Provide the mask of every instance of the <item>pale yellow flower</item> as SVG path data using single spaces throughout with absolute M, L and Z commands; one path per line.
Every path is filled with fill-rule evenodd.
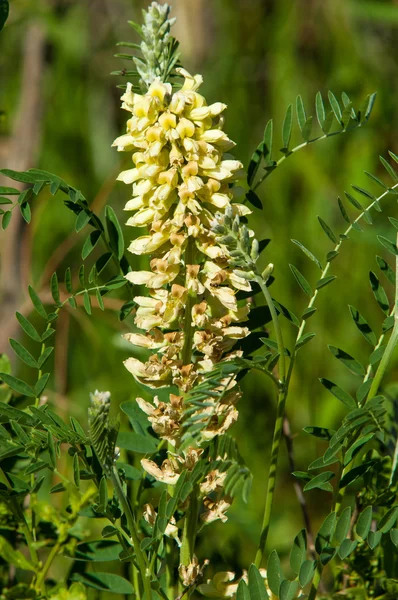
M 200 584 L 197 589 L 204 596 L 212 598 L 232 598 L 236 594 L 239 582 L 235 580 L 235 572 L 219 572 L 214 576 L 212 580 L 207 580 L 207 584 Z
M 228 519 L 225 513 L 230 508 L 232 500 L 230 503 L 225 499 L 221 499 L 218 501 L 214 501 L 208 497 L 204 499 L 205 512 L 201 514 L 201 519 L 206 525 L 216 520 L 221 520 L 224 524 Z

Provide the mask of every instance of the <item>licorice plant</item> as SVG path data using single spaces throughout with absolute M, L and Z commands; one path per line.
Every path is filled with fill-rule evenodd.
M 293 537 L 289 566 L 267 543 L 289 387 L 298 352 L 316 335 L 306 331 L 319 293 L 335 280 L 331 267 L 352 230 L 361 231 L 361 220 L 371 224 L 371 210 L 380 211 L 383 198 L 396 195 L 398 176 L 389 162 L 381 160 L 393 184 L 367 174 L 383 191 L 379 196 L 353 185 L 354 191 L 368 201 L 364 209 L 354 194 L 344 194 L 358 212 L 354 219 L 338 199 L 346 230 L 337 236 L 321 217 L 318 222 L 332 244 L 323 263 L 298 240 L 293 240 L 322 273 L 313 287 L 293 264 L 291 272 L 309 301 L 300 318 L 270 295 L 274 266 L 262 259 L 266 243 L 257 240 L 250 226 L 252 212 L 262 207 L 256 190 L 289 156 L 316 141 L 361 127 L 369 120 L 375 99 L 374 93 L 357 110 L 344 92 L 341 104 L 330 91 L 328 111 L 319 92 L 314 106 L 321 133 L 312 137 L 313 116 L 307 117 L 301 96 L 297 97 L 296 114 L 303 143 L 292 148 L 293 108 L 290 104 L 283 123 L 281 156 L 273 159 L 273 121 L 269 121 L 247 169 L 229 153 L 235 145 L 224 130 L 225 103 L 209 102 L 199 92 L 203 77 L 189 74 L 181 65 L 177 42 L 171 35 L 170 6 L 153 2 L 144 13 L 144 25 L 132 24 L 142 43 L 120 43 L 134 52 L 116 56 L 133 61 L 133 70 L 117 73 L 128 78 L 121 100 L 128 117 L 125 131 L 112 145 L 132 158 L 133 167 L 121 172 L 117 179 L 126 185 L 127 224 L 144 232 L 130 241 L 126 252 L 121 226 L 113 208 L 107 205 L 104 220 L 94 213 L 82 193 L 53 174 L 32 168 L 23 173 L 4 169 L 0 173 L 23 184 L 24 190 L 1 186 L 2 226 L 6 229 L 16 208 L 29 224 L 32 203 L 43 190 L 66 195 L 64 205 L 76 215 L 76 231 L 92 227 L 83 247 L 78 291 L 68 267 L 61 286 L 56 273 L 50 281 L 53 305 L 44 304 L 32 286 L 28 290 L 34 309 L 44 324 L 39 331 L 26 316 L 16 313 L 23 332 L 38 344 L 36 356 L 15 339 L 9 341 L 16 355 L 37 374 L 29 383 L 12 375 L 8 357 L 1 357 L 0 599 L 84 600 L 96 592 L 121 594 L 139 600 L 184 598 L 189 596 L 246 600 L 309 598 L 396 598 L 398 594 L 398 562 L 390 559 L 398 545 L 397 465 L 396 394 L 381 387 L 398 337 L 397 289 L 392 303 L 377 276 L 371 271 L 370 284 L 385 319 L 378 339 L 358 309 L 350 307 L 355 326 L 373 348 L 367 368 L 341 349 L 330 346 L 331 353 L 360 380 L 355 397 L 326 378 L 320 382 L 348 408 L 337 432 L 318 426 L 305 427 L 306 433 L 326 441 L 326 451 L 304 471 L 294 472 L 301 506 L 304 491 L 317 489 L 331 493 L 324 520 L 313 540 L 307 526 Z M 143 396 L 120 404 L 134 431 L 119 432 L 119 418 L 111 417 L 111 392 L 92 391 L 86 429 L 73 416 L 67 423 L 45 399 L 49 373 L 43 369 L 54 348 L 50 345 L 59 313 L 66 304 L 77 310 L 79 298 L 89 315 L 93 299 L 104 309 L 103 297 L 115 291 L 125 296 L 119 319 L 130 319 L 132 332 L 123 336 L 133 347 L 125 366 L 143 390 Z M 240 379 L 254 368 L 267 377 L 276 398 L 276 415 L 265 491 L 264 513 L 253 563 L 240 573 L 226 571 L 207 576 L 208 558 L 197 554 L 197 537 L 210 535 L 212 521 L 228 522 L 228 510 L 236 495 L 242 495 L 250 511 L 251 473 L 239 454 L 232 427 L 239 417 Z M 54 560 L 63 555 L 71 560 L 60 582 L 51 577 Z M 393 287 L 398 279 L 385 258 L 377 257 L 379 267 Z M 86 516 L 101 520 L 102 539 L 92 541 L 96 528 L 81 525 Z M 84 265 L 99 241 L 105 246 L 86 277 Z M 284 342 L 284 327 L 296 327 L 295 344 L 289 349 Z M 68 448 L 70 470 L 59 471 L 61 448 Z M 379 235 L 380 243 L 398 259 L 397 244 Z M 109 572 L 89 568 L 93 561 L 113 561 Z M 150 257 L 146 269 L 132 270 L 138 256 Z M 65 504 L 52 505 L 49 493 L 63 493 Z M 144 501 L 150 488 L 154 504 Z M 398 230 L 398 221 L 390 217 L 391 226 Z M 60 481 L 49 489 L 54 475 Z

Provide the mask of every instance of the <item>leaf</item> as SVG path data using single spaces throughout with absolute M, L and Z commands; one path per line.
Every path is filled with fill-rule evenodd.
M 301 326 L 300 325 L 300 322 L 296 315 L 285 306 L 280 303 L 273 298 L 272 299 L 274 305 L 280 314 L 281 314 L 288 320 L 297 327 Z
M 330 440 L 333 435 L 334 435 L 335 431 L 333 430 L 328 429 L 319 427 L 312 427 L 308 426 L 303 428 L 304 431 L 309 434 L 322 439 L 326 440 Z
M 313 478 L 304 486 L 303 491 L 308 491 L 317 488 L 326 491 L 333 491 L 332 486 L 328 483 L 331 479 L 335 477 L 334 473 L 330 471 L 326 471 L 321 473 Z
M 309 258 L 322 270 L 322 266 L 319 260 L 302 244 L 298 241 L 294 239 L 290 240 L 295 244 L 303 251 L 305 255 Z
M 15 550 L 12 546 L 4 537 L 0 536 L 0 556 L 7 564 L 15 566 L 19 569 L 35 572 L 37 568 L 26 558 L 22 552 Z M 1 2 L 0 4 L 0 26 L 1 24 Z
M 81 561 L 100 562 L 114 561 L 118 559 L 119 555 L 123 548 L 119 542 L 110 540 L 101 540 L 95 541 L 77 544 L 75 552 L 73 559 Z
M 372 520 L 372 506 L 367 506 L 361 513 L 356 524 L 356 534 L 364 540 L 367 538 L 371 526 Z
M 31 220 L 31 209 L 29 203 L 25 202 L 20 205 L 20 211 L 23 218 L 26 222 L 27 223 L 29 224 Z
M 47 436 L 47 442 L 51 466 L 54 468 L 56 467 L 56 455 L 54 442 L 53 437 L 50 431 L 48 431 Z
M 317 563 L 315 560 L 311 561 L 312 560 L 305 560 L 300 569 L 299 576 L 299 581 L 301 586 L 304 587 L 312 580 L 315 573 L 317 567 Z
M 328 95 L 329 101 L 337 121 L 341 125 L 342 118 L 342 114 L 340 106 L 334 94 L 330 91 L 329 90 Z
M 291 474 L 298 479 L 306 482 L 311 480 L 311 475 L 305 471 L 295 471 L 291 473 Z
M 73 476 L 75 485 L 78 487 L 80 486 L 80 471 L 79 458 L 78 453 L 76 453 L 73 458 Z
M 398 529 L 391 529 L 390 532 L 390 538 L 392 542 L 397 549 L 398 545 Z
M 273 129 L 273 121 L 272 119 L 267 122 L 264 132 L 263 140 L 264 146 L 263 155 L 264 153 L 264 158 L 270 161 L 272 157 L 272 151 Z
M 282 129 L 283 150 L 288 150 L 291 137 L 293 117 L 293 108 L 291 103 L 287 109 L 284 119 Z
M 35 358 L 31 354 L 21 343 L 14 339 L 10 338 L 9 342 L 14 351 L 17 355 L 24 363 L 33 368 L 38 368 L 38 364 Z
M 98 490 L 99 500 L 98 511 L 102 513 L 103 512 L 105 512 L 108 502 L 108 490 L 106 478 L 107 477 L 103 476 L 100 481 L 99 487 Z
M 85 290 L 83 296 L 83 304 L 87 314 L 91 315 L 92 314 L 91 305 L 91 301 L 90 296 L 87 290 Z
M 276 550 L 273 550 L 270 554 L 268 559 L 267 566 L 267 577 L 268 585 L 271 591 L 274 595 L 278 596 L 281 583 L 283 579 L 283 575 L 281 569 L 280 559 Z
M 338 553 L 339 557 L 343 560 L 349 556 L 355 549 L 358 544 L 358 540 L 353 541 L 349 539 L 345 539 L 340 546 Z
M 324 387 L 328 390 L 338 399 L 344 404 L 350 408 L 356 408 L 357 405 L 353 397 L 338 386 L 329 380 L 324 378 L 320 378 L 319 380 Z
M 35 397 L 40 397 L 40 396 L 44 389 L 48 381 L 49 377 L 49 373 L 45 373 L 47 374 L 43 374 L 36 384 L 34 389 Z
M 393 327 L 394 323 L 394 316 L 392 315 L 390 315 L 383 321 L 382 328 L 383 333 L 387 332 L 387 331 Z
M 124 240 L 122 231 L 119 222 L 115 213 L 111 206 L 107 205 L 105 211 L 105 215 L 110 246 L 112 250 L 117 257 L 119 261 L 122 259 L 124 252 Z
M 314 315 L 317 310 L 317 308 L 313 307 L 307 307 L 309 308 L 305 309 L 302 315 L 302 319 L 305 320 L 309 319 L 312 315 Z
M 382 257 L 378 256 L 376 256 L 376 260 L 378 264 L 379 267 L 386 277 L 391 284 L 395 285 L 395 274 L 394 272 L 389 265 Z
M 257 194 L 252 190 L 249 190 L 246 194 L 246 198 L 250 204 L 256 208 L 263 210 L 263 206 L 261 201 Z
M 21 380 L 11 375 L 4 373 L 0 373 L 0 377 L 10 388 L 19 393 L 26 396 L 31 397 L 35 397 L 35 394 L 32 388 L 28 384 Z
M 377 234 L 377 238 L 381 244 L 395 256 L 397 256 L 398 254 L 398 249 L 395 243 L 390 241 L 390 240 L 383 236 Z
M 79 213 L 76 219 L 75 226 L 75 228 L 76 232 L 80 232 L 89 222 L 91 218 L 91 212 L 88 210 L 82 209 Z
M 396 172 L 390 164 L 381 156 L 379 158 L 382 164 L 388 173 L 392 178 L 394 181 L 398 181 L 398 176 Z
M 375 434 L 371 432 L 361 437 L 346 450 L 344 457 L 344 466 L 346 466 L 354 459 L 356 455 L 361 449 L 365 445 L 373 438 Z
M 304 127 L 302 131 L 302 136 L 305 141 L 308 142 L 310 139 L 312 128 L 313 118 L 311 115 L 307 120 Z
M 316 109 L 316 113 L 318 121 L 319 124 L 322 130 L 323 130 L 324 123 L 326 115 L 325 114 L 325 110 L 323 101 L 321 93 L 318 91 L 316 95 L 316 101 L 315 99 Z
M 356 208 L 361 211 L 363 211 L 363 207 L 362 206 L 356 198 L 349 193 L 345 191 L 344 193 L 348 201 Z
M 322 524 L 316 537 L 315 544 L 315 548 L 318 554 L 320 554 L 329 546 L 334 534 L 336 523 L 336 512 L 331 512 L 326 518 Z
M 5 195 L 19 195 L 21 191 L 15 188 L 4 186 L 0 186 L 0 194 Z
M 395 526 L 398 516 L 398 506 L 394 506 L 382 517 L 378 524 L 379 530 L 383 533 L 387 533 L 391 528 Z
M 364 337 L 371 345 L 376 346 L 377 342 L 376 336 L 367 322 L 357 309 L 351 305 L 349 305 L 349 309 L 352 317 L 356 326 L 360 332 Z
M 86 239 L 82 249 L 82 251 L 81 255 L 83 260 L 85 260 L 93 250 L 98 242 L 101 236 L 101 231 L 97 229 L 93 231 L 92 231 Z
M 119 315 L 119 320 L 122 321 L 128 317 L 135 306 L 135 303 L 132 299 L 124 304 L 123 305 L 120 310 Z
M 38 313 L 42 318 L 47 319 L 47 313 L 42 302 L 32 286 L 29 285 L 28 288 L 30 298 L 34 307 Z
M 351 469 L 344 475 L 340 481 L 339 486 L 339 490 L 347 486 L 352 483 L 357 479 L 362 476 L 375 464 L 375 460 L 371 460 L 365 462 L 358 466 Z
M 341 199 L 339 197 L 338 199 L 338 205 L 343 218 L 346 222 L 350 224 L 351 222 L 351 220 L 349 216 Z
M 253 564 L 250 565 L 248 576 L 248 586 L 249 590 L 250 600 L 268 600 L 268 595 L 266 589 L 264 580 L 256 566 Z
M 333 250 L 328 252 L 326 258 L 327 258 L 327 262 L 330 262 L 339 255 L 339 252 L 337 250 Z
M 71 576 L 71 580 L 80 582 L 89 587 L 102 591 L 107 591 L 108 593 L 121 594 L 132 594 L 134 591 L 133 585 L 126 579 L 120 576 L 111 573 L 99 572 L 93 573 L 75 573 Z
M 299 533 L 294 540 L 293 546 L 290 553 L 290 564 L 291 568 L 296 575 L 298 575 L 301 567 L 306 558 L 307 545 L 307 541 L 306 530 L 302 529 Z
M 313 292 L 312 291 L 311 287 L 307 280 L 294 265 L 290 264 L 289 265 L 289 266 L 297 282 L 303 291 L 310 297 L 311 297 Z
M 12 211 L 8 211 L 4 212 L 2 220 L 2 229 L 5 230 L 6 230 L 11 220 L 12 213 L 10 212 Z
M 296 109 L 298 122 L 301 132 L 302 132 L 305 126 L 307 119 L 305 110 L 303 102 L 301 95 L 298 95 L 296 99 Z
M 127 280 L 122 276 L 118 276 L 118 275 L 113 277 L 106 282 L 106 288 L 111 289 L 116 289 L 122 287 L 127 284 Z
M 355 359 L 347 353 L 340 349 L 332 345 L 327 345 L 332 354 L 353 373 L 353 374 L 363 376 L 365 375 L 365 368 Z
M 80 283 L 83 288 L 85 287 L 85 268 L 83 263 L 79 268 L 78 274 L 79 280 Z
M 51 278 L 50 286 L 51 288 L 51 293 L 54 300 L 56 304 L 60 304 L 60 298 L 59 289 L 58 278 L 56 272 L 54 272 Z
M 343 510 L 338 519 L 334 535 L 334 539 L 340 544 L 345 540 L 349 531 L 350 527 L 352 512 L 351 507 L 348 506 Z
M 365 175 L 366 175 L 374 182 L 384 189 L 387 190 L 388 188 L 381 180 L 374 175 L 366 171 L 364 171 Z
M 371 287 L 376 300 L 380 307 L 383 312 L 388 316 L 389 310 L 389 303 L 387 295 L 384 289 L 376 275 L 372 271 L 371 270 L 369 274 Z
M 238 585 L 236 596 L 236 600 L 251 600 L 248 586 L 245 581 L 241 579 Z
M 0 31 L 2 30 L 8 17 L 9 11 L 9 4 L 8 0 L 0 0 Z
M 326 234 L 333 243 L 337 244 L 337 238 L 336 236 L 332 230 L 320 216 L 318 216 L 318 220 L 322 228 Z
M 148 436 L 141 435 L 134 432 L 119 432 L 117 440 L 117 445 L 122 448 L 130 451 L 145 454 L 153 454 L 157 449 L 158 443 L 158 439 Z
M 104 303 L 100 292 L 98 288 L 96 290 L 96 297 L 99 308 L 103 311 L 104 311 L 105 307 L 104 308 Z
M 336 276 L 332 275 L 321 278 L 321 279 L 318 280 L 315 287 L 317 288 L 315 289 L 320 289 L 323 287 L 324 287 L 336 279 Z
M 293 600 L 296 596 L 299 585 L 298 581 L 294 580 L 290 582 L 288 579 L 284 579 L 281 583 L 279 594 L 280 600 Z
M 376 197 L 365 189 L 355 185 L 350 186 L 358 193 L 360 194 L 369 200 L 373 200 L 372 201 L 376 200 Z
M 253 154 L 250 160 L 247 172 L 247 181 L 250 187 L 252 185 L 256 175 L 262 159 L 264 151 L 264 142 L 261 142 L 256 149 Z
M 16 313 L 16 317 L 21 327 L 25 333 L 35 341 L 37 342 L 41 342 L 42 340 L 41 336 L 39 334 L 35 328 L 26 317 L 24 317 L 21 313 L 17 312 Z
M 371 549 L 373 549 L 380 543 L 382 535 L 382 531 L 370 531 L 367 540 L 369 545 Z
M 297 341 L 295 345 L 296 351 L 314 338 L 316 334 L 311 332 L 301 336 Z
M 370 117 L 376 99 L 377 93 L 373 93 L 367 98 L 369 98 L 365 111 L 364 117 L 364 121 L 368 121 Z

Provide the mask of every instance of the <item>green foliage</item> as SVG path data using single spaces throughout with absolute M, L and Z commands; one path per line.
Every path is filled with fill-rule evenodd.
M 107 296 L 114 293 L 120 322 L 128 319 L 136 305 L 126 275 L 132 268 L 125 253 L 125 239 L 116 211 L 107 204 L 103 220 L 79 190 L 49 172 L 36 169 L 20 172 L 4 168 L 1 174 L 22 184 L 22 190 L 6 186 L 0 188 L 2 227 L 6 231 L 17 208 L 25 224 L 30 224 L 39 199 L 63 194 L 77 234 L 83 233 L 80 269 L 64 265 L 46 282 L 51 297 L 32 285 L 27 289 L 32 306 L 16 313 L 22 336 L 10 337 L 10 346 L 22 366 L 17 371 L 4 354 L 0 359 L 0 430 L 1 452 L 0 512 L 0 576 L 6 598 L 85 600 L 91 593 L 132 595 L 143 598 L 176 598 L 178 581 L 172 561 L 176 543 L 194 545 L 200 532 L 199 554 L 203 555 L 204 524 L 203 489 L 217 475 L 228 503 L 249 502 L 253 476 L 233 437 L 223 431 L 222 410 L 231 397 L 232 384 L 249 373 L 263 374 L 278 397 L 267 480 L 264 516 L 256 560 L 236 584 L 237 600 L 265 600 L 271 596 L 285 600 L 301 597 L 315 599 L 324 567 L 330 563 L 334 581 L 327 597 L 394 598 L 397 592 L 398 566 L 392 557 L 398 544 L 396 392 L 381 384 L 397 340 L 396 314 L 397 298 L 387 285 L 396 285 L 396 275 L 384 256 L 375 257 L 385 282 L 371 269 L 369 296 L 384 320 L 373 320 L 368 300 L 348 306 L 354 324 L 338 346 L 329 343 L 333 366 L 343 366 L 340 385 L 322 377 L 319 381 L 331 394 L 336 419 L 332 426 L 312 425 L 303 430 L 318 440 L 317 455 L 305 471 L 292 471 L 306 526 L 291 540 L 289 527 L 277 551 L 267 540 L 268 530 L 274 528 L 273 513 L 276 474 L 290 385 L 299 350 L 317 353 L 315 332 L 304 332 L 308 321 L 314 315 L 320 291 L 334 303 L 337 275 L 330 273 L 354 232 L 360 234 L 374 225 L 382 253 L 385 249 L 397 260 L 397 244 L 380 224 L 381 200 L 397 194 L 397 155 L 390 151 L 388 160 L 379 158 L 392 184 L 366 171 L 365 176 L 383 192 L 379 196 L 357 184 L 344 194 L 350 208 L 338 197 L 336 214 L 323 207 L 317 209 L 320 229 L 305 242 L 291 241 L 305 255 L 288 264 L 297 289 L 289 297 L 295 312 L 285 306 L 285 290 L 275 292 L 283 304 L 270 295 L 273 263 L 262 269 L 258 266 L 269 240 L 258 241 L 243 219 L 231 212 L 217 213 L 212 227 L 218 242 L 230 255 L 228 261 L 238 277 L 250 282 L 252 289 L 236 294 L 240 309 L 249 301 L 266 303 L 254 307 L 244 323 L 251 335 L 237 340 L 226 360 L 204 367 L 192 389 L 161 388 L 151 410 L 158 415 L 170 402 L 170 394 L 181 393 L 183 409 L 179 417 L 183 433 L 179 457 L 171 442 L 159 439 L 155 426 L 135 400 L 127 400 L 111 410 L 109 393 L 96 391 L 91 396 L 87 427 L 76 418 L 62 418 L 45 396 L 52 386 L 52 369 L 60 318 L 67 311 L 99 324 L 94 308 L 107 309 Z M 376 94 L 369 95 L 357 110 L 344 92 L 339 99 L 330 91 L 327 106 L 321 93 L 316 93 L 314 116 L 308 116 L 301 96 L 283 112 L 281 143 L 275 144 L 273 119 L 269 119 L 248 167 L 244 199 L 257 209 L 264 208 L 255 190 L 289 156 L 313 142 L 361 127 L 369 120 Z M 120 43 L 134 52 L 116 56 L 134 62 L 136 70 L 117 72 L 132 79 L 132 91 L 144 91 L 155 78 L 174 81 L 178 64 L 177 42 L 170 36 L 169 6 L 153 4 L 144 15 L 145 26 L 129 23 L 143 39 L 142 44 Z M 193 561 L 179 575 L 185 586 L 177 598 L 194 593 L 203 579 L 203 567 Z M 306 496 L 327 501 L 327 514 L 314 539 L 307 522 L 325 507 L 324 501 L 309 516 Z M 71 567 L 58 586 L 52 578 L 53 561 L 62 554 Z M 164 482 L 139 467 L 141 459 L 151 464 L 152 473 L 166 466 L 176 477 L 173 483 Z M 220 573 L 215 596 L 229 595 L 230 577 Z M 216 482 L 207 499 L 210 514 L 221 497 Z M 321 395 L 320 387 L 307 391 L 298 375 L 295 393 Z M 0 3 L 0 30 L 8 16 L 8 2 Z M 264 411 L 271 422 L 273 408 L 251 415 L 253 429 Z M 190 463 L 187 457 L 200 445 L 198 460 Z M 355 273 L 351 263 L 347 260 L 347 282 Z M 321 271 L 315 278 L 306 257 Z M 294 328 L 285 334 L 282 315 Z M 322 133 L 312 137 L 315 117 Z M 316 257 L 325 242 L 329 244 L 322 259 Z M 291 435 L 284 432 L 291 461 Z M 267 578 L 260 568 L 267 554 Z M 296 147 L 292 143 L 297 132 L 303 140 Z M 388 216 L 389 223 L 396 231 L 398 220 Z M 357 329 L 370 345 L 365 350 Z

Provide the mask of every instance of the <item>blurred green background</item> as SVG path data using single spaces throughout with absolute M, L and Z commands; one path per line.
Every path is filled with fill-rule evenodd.
M 345 229 L 335 200 L 353 183 L 374 190 L 363 173 L 364 169 L 384 177 L 377 157 L 390 149 L 398 153 L 396 138 L 398 127 L 397 1 L 328 0 L 174 0 L 172 14 L 179 19 L 173 33 L 181 41 L 182 61 L 187 70 L 204 74 L 202 91 L 210 102 L 221 101 L 228 104 L 226 131 L 237 144 L 235 155 L 247 166 L 251 154 L 261 139 L 266 121 L 273 116 L 276 133 L 276 149 L 282 146 L 280 131 L 286 107 L 301 93 L 309 115 L 315 114 L 314 99 L 317 91 L 347 92 L 357 106 L 366 95 L 376 90 L 379 97 L 367 128 L 319 142 L 288 159 L 258 190 L 265 208 L 254 211 L 250 222 L 260 239 L 271 238 L 264 260 L 275 264 L 274 296 L 300 315 L 307 302 L 287 264 L 294 263 L 313 285 L 318 278 L 317 268 L 289 240 L 296 237 L 322 259 L 333 248 L 316 221 L 319 214 L 339 233 Z M 123 161 L 129 161 L 110 147 L 114 138 L 123 132 L 126 115 L 119 110 L 120 80 L 109 73 L 128 65 L 113 57 L 117 40 L 138 41 L 126 20 L 140 20 L 140 9 L 147 4 L 133 0 L 12 0 L 10 18 L 0 36 L 0 164 L 13 169 L 35 167 L 54 172 L 81 190 L 99 212 L 110 202 L 123 222 L 122 209 L 129 196 L 126 187 L 114 181 Z M 386 255 L 374 236 L 377 232 L 392 238 L 393 232 L 384 212 L 361 234 L 355 232 L 331 267 L 338 280 L 322 292 L 317 303 L 318 310 L 306 329 L 318 335 L 299 355 L 287 408 L 294 440 L 296 470 L 304 470 L 323 448 L 302 432 L 303 425 L 335 426 L 344 413 L 344 407 L 324 390 L 317 379 L 325 376 L 352 391 L 357 383 L 330 354 L 326 344 L 339 346 L 366 364 L 371 348 L 356 330 L 349 315 L 348 303 L 358 307 L 379 335 L 382 319 L 368 283 L 368 270 L 376 270 L 375 254 Z M 120 333 L 133 329 L 131 320 L 119 323 L 116 310 L 123 300 L 108 298 L 104 314 L 95 308 L 91 319 L 82 311 L 63 311 L 58 323 L 49 399 L 63 417 L 72 414 L 85 424 L 89 391 L 109 388 L 115 405 L 135 397 L 139 390 L 121 362 L 133 351 L 122 343 Z M 75 234 L 73 217 L 58 198 L 42 196 L 34 207 L 31 226 L 19 222 L 1 235 L 2 265 L 1 275 L 2 303 L 1 351 L 7 351 L 7 338 L 20 335 L 12 313 L 28 311 L 26 292 L 29 282 L 47 299 L 49 275 L 56 269 L 61 280 L 68 265 L 77 278 L 84 233 Z M 268 382 L 253 374 L 242 381 L 244 396 L 240 403 L 240 419 L 234 430 L 242 455 L 255 477 L 249 506 L 235 502 L 226 525 L 216 523 L 203 530 L 198 547 L 199 559 L 212 558 L 212 569 L 247 567 L 253 559 L 261 520 L 275 404 Z M 302 521 L 283 447 L 269 546 L 286 553 Z M 306 493 L 314 528 L 330 509 L 331 496 L 320 491 Z M 286 339 L 291 342 L 296 329 L 283 321 Z M 390 215 L 398 217 L 393 199 L 388 199 Z M 130 256 L 134 270 L 140 267 L 138 257 Z M 125 230 L 127 240 L 133 231 Z

